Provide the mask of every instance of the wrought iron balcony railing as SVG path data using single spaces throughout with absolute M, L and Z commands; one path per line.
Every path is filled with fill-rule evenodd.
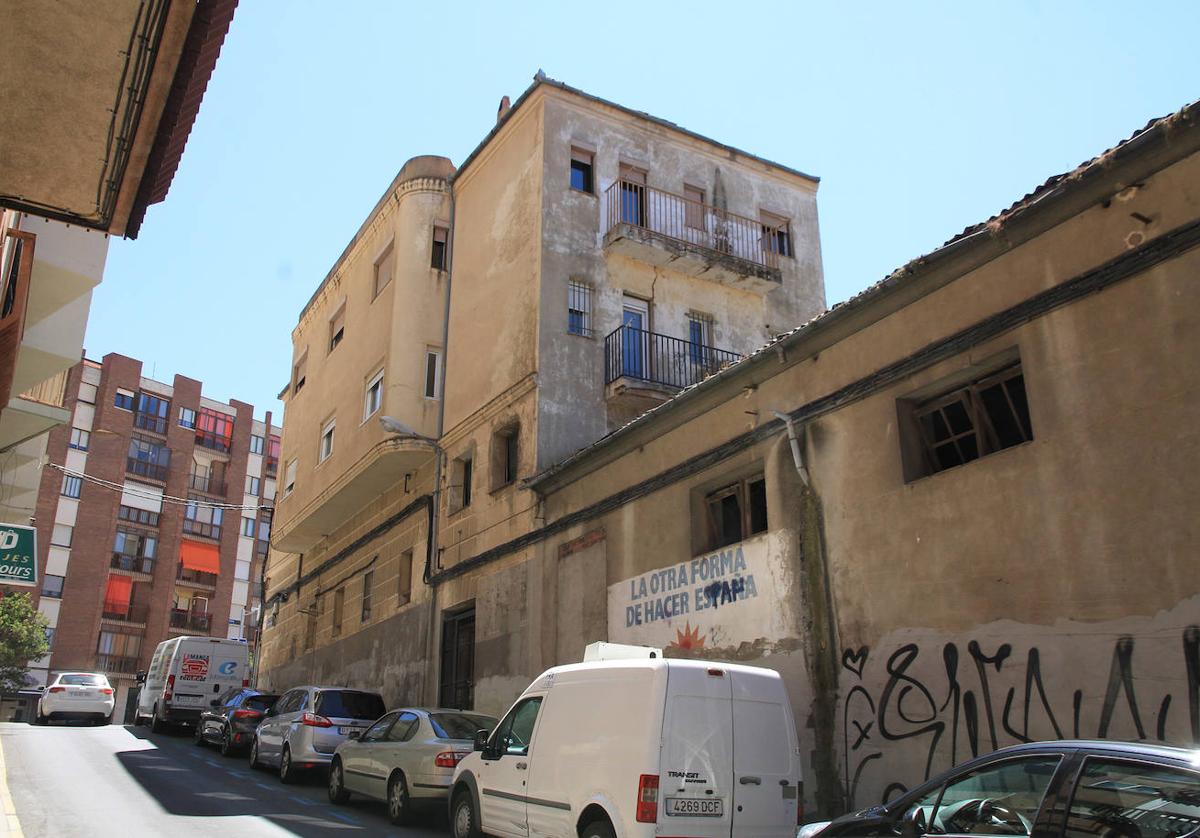
M 217 583 L 218 578 L 217 574 L 202 571 L 198 571 L 186 568 L 180 563 L 177 570 L 177 580 L 189 584 L 200 585 L 206 587 L 215 587 Z
M 606 239 L 623 224 L 718 257 L 733 257 L 773 272 L 779 268 L 781 256 L 791 256 L 790 228 L 786 225 L 777 226 L 735 214 L 723 209 L 627 180 L 617 180 L 605 192 Z
M 622 325 L 605 337 L 605 385 L 626 378 L 681 389 L 695 384 L 724 367 L 739 360 L 741 356 L 736 353 L 673 337 Z
M 190 488 L 203 493 L 224 496 L 227 491 L 227 485 L 218 475 L 210 474 L 205 475 L 203 474 L 192 473 L 190 476 Z
M 97 657 L 97 668 L 106 673 L 125 674 L 131 675 L 136 674 L 139 670 L 138 666 L 139 658 L 135 656 L 120 656 L 100 653 Z
M 105 601 L 102 607 L 102 617 L 106 619 L 134 623 L 145 624 L 148 616 L 148 605 Z
M 220 538 L 221 526 L 189 518 L 184 518 L 182 525 L 183 532 L 189 534 L 195 535 L 216 540 Z
M 153 574 L 154 559 L 140 556 L 117 552 L 113 552 L 110 566 L 113 568 L 133 572 L 149 574 Z
M 201 632 L 206 633 L 210 631 L 212 619 L 212 615 L 204 612 L 192 612 L 180 609 L 172 609 L 170 616 L 170 628 Z

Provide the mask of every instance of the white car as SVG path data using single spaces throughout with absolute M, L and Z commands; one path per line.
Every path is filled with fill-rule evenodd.
M 115 704 L 114 691 L 105 675 L 96 673 L 60 673 L 46 689 L 39 701 L 34 720 L 35 724 L 44 725 L 55 719 L 84 719 L 98 725 L 110 724 Z

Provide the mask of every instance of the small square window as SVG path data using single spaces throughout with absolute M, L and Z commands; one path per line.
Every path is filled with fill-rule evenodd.
M 336 421 L 332 420 L 323 427 L 320 441 L 318 462 L 323 462 L 332 455 L 334 448 L 334 437 Z
M 135 394 L 130 391 L 122 389 L 118 389 L 115 396 L 114 405 L 116 408 L 132 412 L 134 407 Z
M 69 447 L 79 450 L 87 451 L 90 443 L 90 433 L 85 430 L 77 428 L 71 428 L 71 435 L 69 443 Z
M 48 574 L 44 576 L 42 589 L 41 593 L 43 597 L 52 598 L 61 598 L 62 594 L 65 577 Z
M 444 227 L 434 226 L 432 234 L 431 257 L 431 267 L 441 271 L 446 270 L 448 254 L 447 249 L 448 233 L 448 229 Z
M 364 413 L 363 417 L 364 421 L 379 411 L 382 405 L 383 381 L 384 371 L 380 369 L 368 382 L 365 393 L 364 402 Z
M 715 550 L 744 540 L 767 529 L 767 502 L 764 477 L 758 475 L 723 487 L 706 495 L 704 501 L 707 523 L 708 549 Z
M 590 194 L 594 192 L 593 181 L 593 175 L 594 155 L 590 152 L 577 148 L 571 148 L 570 183 L 572 189 Z
M 179 407 L 179 411 L 178 426 L 189 429 L 195 429 L 196 425 L 196 414 L 195 410 L 183 407 Z

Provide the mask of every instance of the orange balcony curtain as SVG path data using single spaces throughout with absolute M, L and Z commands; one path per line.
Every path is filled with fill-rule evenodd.
M 114 613 L 122 613 L 128 610 L 131 599 L 133 580 L 130 576 L 111 575 L 108 579 L 104 602 L 105 610 Z
M 217 545 L 197 542 L 184 539 L 181 541 L 180 558 L 185 569 L 215 574 L 219 574 L 220 566 L 219 549 Z

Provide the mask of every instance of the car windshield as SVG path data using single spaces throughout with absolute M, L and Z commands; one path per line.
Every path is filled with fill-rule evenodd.
M 279 697 L 276 695 L 256 695 L 247 698 L 244 702 L 244 706 L 249 709 L 259 710 L 264 712 L 269 709 L 275 704 Z
M 482 730 L 491 731 L 498 723 L 497 719 L 486 715 L 443 712 L 445 713 L 432 713 L 429 717 L 435 733 L 440 738 L 467 740 L 473 740 L 477 731 Z
M 330 718 L 377 719 L 387 712 L 382 699 L 378 694 L 346 690 L 331 690 L 321 692 L 316 710 L 317 714 Z
M 80 686 L 107 686 L 107 681 L 104 676 L 93 674 L 69 674 L 60 676 L 58 683 L 63 685 Z

